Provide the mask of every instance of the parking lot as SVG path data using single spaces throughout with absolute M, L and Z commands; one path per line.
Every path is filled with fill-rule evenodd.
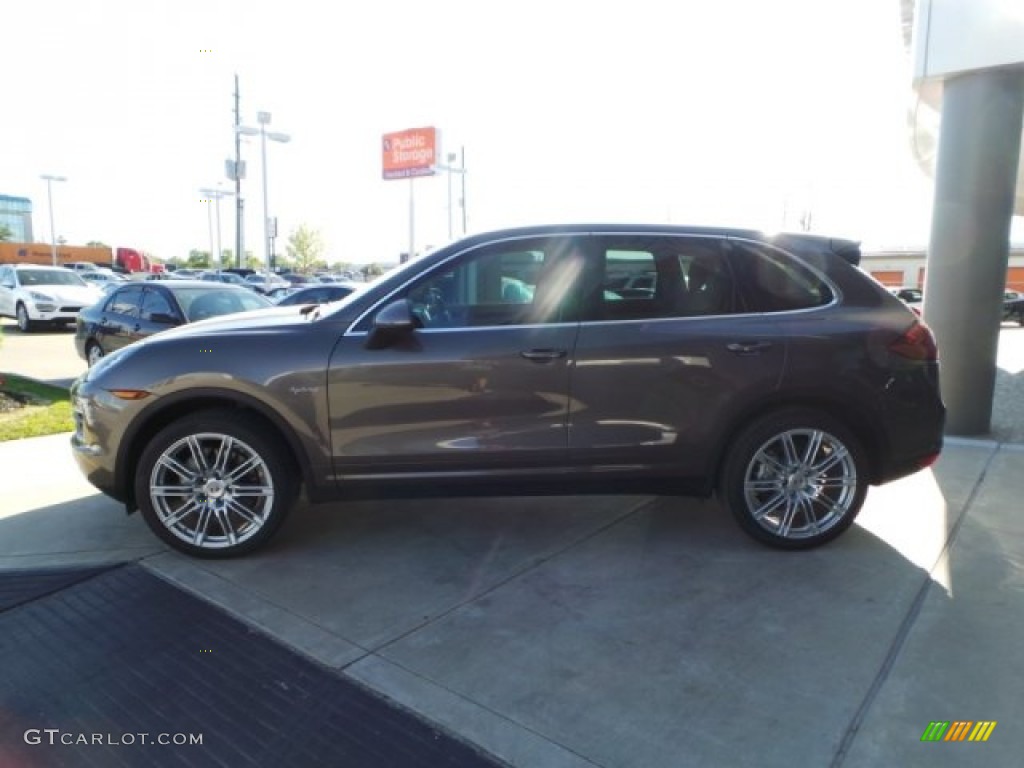
M 1024 378 L 1024 328 L 1004 327 L 994 440 L 952 440 L 936 467 L 872 492 L 854 530 L 830 546 L 806 553 L 779 553 L 751 543 L 714 502 L 649 496 L 372 501 L 299 507 L 270 546 L 245 559 L 222 562 L 190 560 L 162 548 L 139 519 L 93 491 L 74 468 L 64 435 L 0 445 L 5 488 L 0 501 L 0 570 L 131 561 L 246 621 L 339 674 L 362 684 L 515 766 L 831 765 L 1014 765 L 1024 745 L 1018 680 L 1024 669 L 1019 639 L 1024 628 L 1024 590 L 1018 566 L 1024 559 L 1024 530 L 1019 515 L 1024 449 L 1015 444 L 1014 404 L 998 400 Z M 85 370 L 66 331 L 23 336 L 5 320 L 0 369 L 62 382 Z M 986 744 L 921 743 L 922 732 L 934 720 L 999 722 Z

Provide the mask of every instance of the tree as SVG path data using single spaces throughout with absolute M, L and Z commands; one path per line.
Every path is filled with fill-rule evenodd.
M 12 240 L 13 236 L 13 232 L 10 227 L 4 224 L 0 224 L 0 242 L 4 242 Z
M 95 240 L 91 240 L 86 243 L 86 247 L 109 248 L 110 246 L 105 243 L 101 241 Z
M 321 260 L 324 249 L 324 245 L 320 232 L 311 228 L 307 225 L 303 224 L 291 233 L 288 239 L 287 250 L 288 257 L 294 262 L 295 269 L 300 272 L 309 272 L 317 261 Z
M 192 249 L 189 253 L 186 263 L 189 268 L 210 268 L 210 256 L 209 252 L 196 249 Z

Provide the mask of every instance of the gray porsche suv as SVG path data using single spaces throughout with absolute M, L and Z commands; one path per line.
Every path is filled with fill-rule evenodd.
M 765 236 L 757 231 L 659 226 L 578 226 L 522 228 L 472 236 L 401 266 L 340 302 L 262 310 L 196 323 L 149 337 L 99 361 L 73 385 L 74 454 L 84 474 L 100 490 L 141 513 L 154 532 L 174 548 L 196 556 L 223 557 L 250 552 L 274 534 L 303 488 L 310 502 L 339 500 L 367 494 L 628 493 L 718 495 L 746 533 L 767 544 L 792 550 L 826 543 L 850 527 L 870 486 L 928 467 L 941 451 L 945 411 L 939 394 L 937 352 L 932 334 L 906 306 L 857 267 L 861 253 L 855 242 L 808 235 Z

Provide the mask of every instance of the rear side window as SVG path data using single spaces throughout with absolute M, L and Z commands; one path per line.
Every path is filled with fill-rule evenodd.
M 601 278 L 599 290 L 590 290 L 586 320 L 640 320 L 725 315 L 735 312 L 737 307 L 732 275 L 717 238 L 656 235 L 594 236 L 596 271 Z
M 831 303 L 833 294 L 828 285 L 813 272 L 787 253 L 760 243 L 732 240 L 731 245 L 731 257 L 737 274 L 742 276 L 745 284 L 746 303 L 753 312 L 779 312 L 813 308 Z

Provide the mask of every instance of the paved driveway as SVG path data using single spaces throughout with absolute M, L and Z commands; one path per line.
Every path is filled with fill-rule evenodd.
M 1019 513 L 1024 487 L 1024 448 L 982 441 L 950 441 L 937 467 L 871 492 L 857 526 L 833 545 L 808 553 L 777 553 L 748 541 L 714 502 L 648 497 L 403 500 L 300 506 L 269 547 L 245 559 L 223 562 L 194 561 L 165 550 L 135 517 L 90 489 L 70 461 L 66 435 L 0 444 L 0 570 L 132 560 L 228 611 L 326 665 L 519 766 L 737 766 L 1016 765 L 1024 748 L 1021 637 L 1024 633 L 1024 532 Z M 921 736 L 931 721 L 998 721 L 988 744 L 921 743 Z M 69 333 L 21 337 L 8 333 L 0 367 L 8 369 L 7 344 L 53 345 L 53 360 L 24 359 L 34 365 L 71 365 Z M 1001 352 L 1001 377 L 1015 389 L 1024 373 Z M 1021 344 L 1024 329 L 1003 330 Z
M 517 766 L 825 766 L 1016 764 L 1024 744 L 1019 680 L 1024 673 L 1024 591 L 1017 566 L 1024 560 L 1024 531 L 1018 518 L 1024 450 L 990 443 L 953 442 L 936 468 L 872 492 L 857 526 L 833 545 L 808 553 L 773 552 L 747 540 L 715 503 L 661 497 L 402 500 L 300 506 L 270 546 L 248 558 L 223 562 L 195 561 L 168 551 L 117 504 L 92 492 L 69 460 L 66 434 L 0 445 L 0 466 L 10 470 L 0 502 L 0 570 L 132 560 L 299 650 Z M 919 740 L 933 720 L 998 721 L 988 744 L 929 744 Z
M 88 367 L 74 349 L 74 329 L 46 329 L 25 334 L 19 331 L 14 321 L 7 318 L 0 318 L 0 329 L 2 336 L 0 343 L 0 372 L 16 373 L 66 387 Z

